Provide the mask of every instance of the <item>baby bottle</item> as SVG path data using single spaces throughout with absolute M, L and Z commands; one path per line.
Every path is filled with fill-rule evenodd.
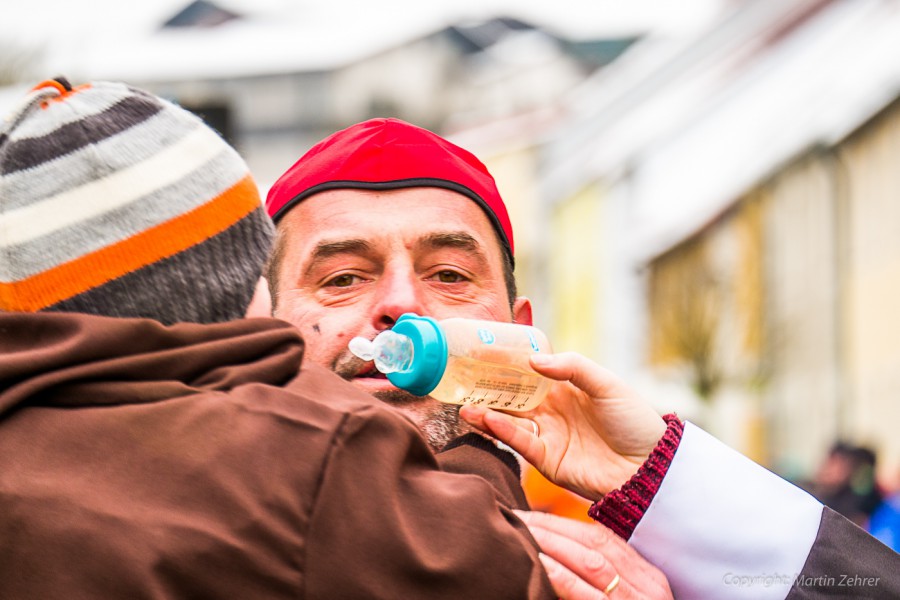
M 419 396 L 429 395 L 440 401 L 455 404 L 480 404 L 490 408 L 518 411 L 530 410 L 542 402 L 553 382 L 533 371 L 529 364 L 530 354 L 552 351 L 545 334 L 533 327 L 517 324 L 459 318 L 439 320 L 410 313 L 400 316 L 392 329 L 381 332 L 371 341 L 361 337 L 354 338 L 349 345 L 351 352 L 365 360 L 373 360 L 378 371 L 385 373 L 392 384 Z

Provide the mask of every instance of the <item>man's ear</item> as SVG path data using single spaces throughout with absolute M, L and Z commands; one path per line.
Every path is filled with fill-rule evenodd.
M 533 321 L 532 306 L 530 300 L 526 297 L 520 296 L 514 301 L 513 308 L 513 322 L 525 325 L 533 325 Z
M 271 317 L 272 311 L 272 303 L 266 279 L 261 276 L 257 283 L 254 295 L 247 309 L 245 316 L 246 318 L 263 317 Z

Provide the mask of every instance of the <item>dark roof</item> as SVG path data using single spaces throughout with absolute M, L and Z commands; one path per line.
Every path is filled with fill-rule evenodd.
M 232 12 L 206 0 L 195 0 L 165 22 L 161 28 L 199 27 L 204 28 L 217 26 L 229 21 L 240 18 L 239 14 Z
M 445 32 L 458 47 L 466 54 L 472 54 L 485 50 L 500 41 L 512 32 L 530 31 L 536 29 L 534 26 L 513 18 L 501 17 L 469 24 L 459 24 L 448 27 Z

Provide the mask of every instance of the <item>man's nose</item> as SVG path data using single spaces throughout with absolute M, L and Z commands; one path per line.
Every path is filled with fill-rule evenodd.
M 374 324 L 377 330 L 388 329 L 394 325 L 401 315 L 411 312 L 424 315 L 426 311 L 421 283 L 414 272 L 407 270 L 397 272 L 387 273 L 381 278 L 374 314 Z

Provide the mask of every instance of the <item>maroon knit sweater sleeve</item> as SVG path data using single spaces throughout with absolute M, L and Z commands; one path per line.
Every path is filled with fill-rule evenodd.
M 670 466 L 683 434 L 683 424 L 675 414 L 667 414 L 663 418 L 668 424 L 666 431 L 648 458 L 635 475 L 620 488 L 611 492 L 590 507 L 588 514 L 595 520 L 606 526 L 621 537 L 628 540 L 655 496 Z

